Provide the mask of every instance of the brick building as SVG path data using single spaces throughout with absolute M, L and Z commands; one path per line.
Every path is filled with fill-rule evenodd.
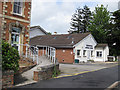
M 34 46 L 39 48 L 39 56 L 46 55 L 54 61 L 55 60 L 56 60 L 60 63 L 74 63 L 75 60 L 78 60 L 80 62 L 87 62 L 88 60 L 101 61 L 106 61 L 107 59 L 108 54 L 109 56 L 109 49 L 107 44 L 98 44 L 94 38 L 90 33 L 81 33 L 77 34 L 69 34 L 53 35 L 49 35 L 37 36 L 33 38 L 30 39 L 30 45 Z
M 30 27 L 31 11 L 31 0 L 29 0 L 29 2 L 27 1 L 26 3 L 25 1 L 27 0 L 24 0 L 24 3 L 22 0 L 16 0 L 16 2 L 0 2 L 0 6 L 2 7 L 2 10 L 0 10 L 0 17 L 2 22 L 0 24 L 1 24 L 0 26 L 2 26 L 1 29 L 1 36 L 3 40 L 7 40 L 6 41 L 17 49 L 18 49 L 19 53 L 22 54 L 23 54 L 23 50 L 25 53 L 25 46 L 21 45 L 24 44 L 29 44 L 29 31 Z

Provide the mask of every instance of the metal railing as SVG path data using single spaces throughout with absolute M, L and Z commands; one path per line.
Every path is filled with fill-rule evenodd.
M 19 51 L 21 50 L 19 49 L 18 49 L 20 56 L 24 56 L 26 58 L 30 58 L 35 62 L 38 64 L 39 64 L 39 55 L 40 57 L 39 52 L 40 49 L 38 48 L 42 48 L 42 52 L 43 50 L 42 55 L 48 57 L 51 61 L 51 62 L 55 64 L 56 62 L 56 55 L 55 57 L 56 53 L 56 49 L 53 47 L 48 46 L 44 46 L 36 45 L 38 46 L 33 46 L 26 44 L 18 44 L 16 45 L 20 47 L 18 48 L 22 48 L 26 50 Z
M 49 46 L 37 45 L 37 47 L 42 48 L 42 55 L 48 57 L 51 61 L 51 62 L 55 64 L 56 62 L 56 49 L 53 47 Z
M 20 49 L 21 47 L 26 49 L 22 51 L 19 51 L 19 55 L 21 56 L 25 56 L 25 58 L 30 58 L 31 59 L 38 64 L 38 59 L 39 61 L 38 56 L 38 48 L 34 46 L 31 46 L 27 44 L 17 44 L 19 47 Z M 24 52 L 26 53 L 23 53 Z

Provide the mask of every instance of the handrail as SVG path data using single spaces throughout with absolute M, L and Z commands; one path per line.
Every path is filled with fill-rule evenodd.
M 56 61 L 56 57 L 55 59 L 56 55 L 55 57 L 56 49 L 54 47 L 48 46 L 38 45 L 34 46 L 26 44 L 16 44 L 22 46 L 26 46 L 25 49 L 26 47 L 25 53 L 25 57 L 28 58 L 29 57 L 33 59 L 33 61 L 34 61 L 38 62 L 36 63 L 39 64 L 38 60 L 39 62 L 39 55 L 38 50 L 39 52 L 39 47 L 43 47 L 43 55 L 47 56 L 55 65 Z M 45 49 L 45 53 L 44 51 Z
M 16 44 L 22 46 L 26 46 L 25 55 L 26 58 L 32 58 L 34 62 L 35 61 L 36 61 L 38 65 L 38 48 L 34 46 L 31 46 L 27 44 Z

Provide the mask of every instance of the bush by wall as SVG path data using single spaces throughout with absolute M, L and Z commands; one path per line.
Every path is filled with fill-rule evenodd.
M 20 59 L 19 55 L 18 50 L 17 51 L 14 47 L 10 47 L 12 46 L 7 43 L 8 42 L 2 41 L 2 69 L 3 71 L 8 70 L 14 70 L 16 72 L 19 68 L 19 64 L 18 60 Z

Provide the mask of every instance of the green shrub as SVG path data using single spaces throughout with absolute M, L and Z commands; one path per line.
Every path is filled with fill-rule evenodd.
M 53 73 L 52 77 L 55 77 L 60 74 L 60 71 L 56 69 L 56 65 L 55 64 Z
M 94 62 L 94 60 L 86 60 L 89 62 Z
M 19 68 L 19 59 L 20 59 L 19 55 L 18 50 L 17 51 L 14 47 L 10 47 L 12 46 L 7 43 L 8 42 L 2 41 L 2 68 L 3 72 L 5 70 L 14 70 L 16 72 Z

